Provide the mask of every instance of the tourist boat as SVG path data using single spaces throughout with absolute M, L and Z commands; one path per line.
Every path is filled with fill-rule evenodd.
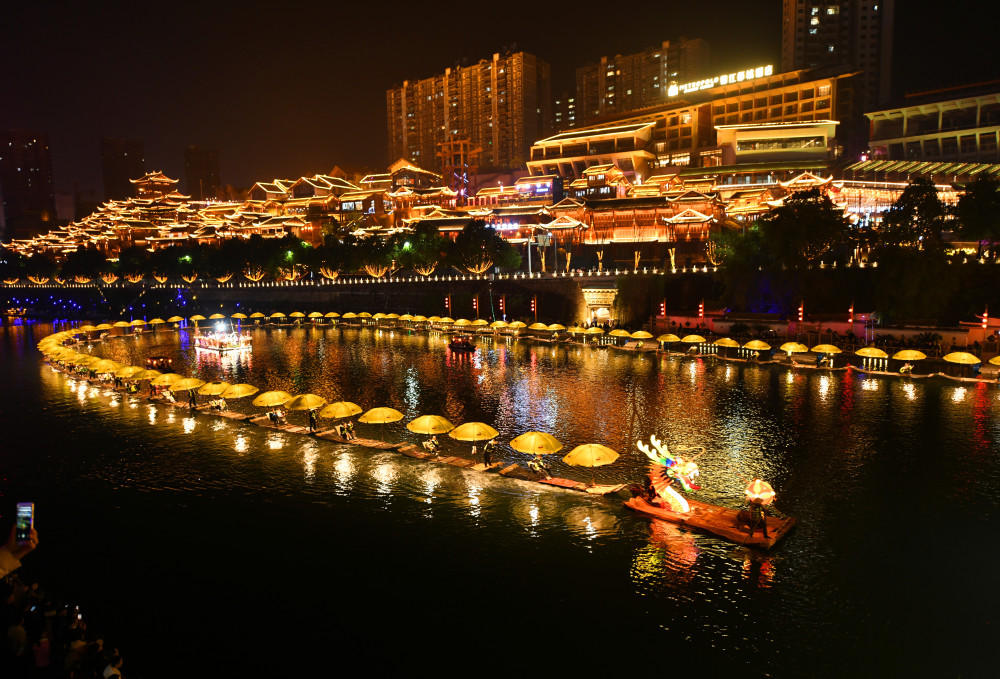
M 251 348 L 251 338 L 249 334 L 241 334 L 234 332 L 212 332 L 207 334 L 199 334 L 194 337 L 194 342 L 197 349 L 223 353 L 233 351 L 249 351 Z
M 468 335 L 455 335 L 452 338 L 448 345 L 448 346 L 452 351 L 465 352 L 470 352 L 475 351 L 477 347 L 472 340 L 472 336 Z
M 625 502 L 627 507 L 653 518 L 704 531 L 738 544 L 769 549 L 784 537 L 795 526 L 796 518 L 767 517 L 767 526 L 769 537 L 765 539 L 761 531 L 756 531 L 753 537 L 749 536 L 739 517 L 740 511 L 686 499 L 690 510 L 684 513 L 676 512 L 665 506 L 652 504 L 645 499 L 637 496 Z

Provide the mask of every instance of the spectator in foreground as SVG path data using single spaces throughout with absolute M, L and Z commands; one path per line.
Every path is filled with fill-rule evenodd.
M 11 527 L 9 538 L 6 544 L 0 548 L 0 578 L 4 577 L 21 566 L 20 559 L 36 548 L 38 543 L 37 531 L 31 529 L 27 543 L 23 544 L 17 544 L 15 536 L 15 527 Z

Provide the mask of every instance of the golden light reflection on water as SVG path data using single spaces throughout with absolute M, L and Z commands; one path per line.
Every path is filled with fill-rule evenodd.
M 182 421 L 184 433 L 189 434 L 195 429 L 196 425 L 196 421 L 194 417 L 185 417 Z
M 375 490 L 376 494 L 384 497 L 391 496 L 394 490 L 394 482 L 396 481 L 398 473 L 396 466 L 387 460 L 371 469 L 371 475 L 375 482 Z
M 245 436 L 241 434 L 236 436 L 234 444 L 234 450 L 238 453 L 242 455 L 246 453 L 248 449 L 248 444 L 247 440 Z
M 901 386 L 908 399 L 912 401 L 916 398 L 915 387 L 913 383 L 908 383 Z
M 155 424 L 157 417 L 157 408 L 153 405 L 148 405 L 148 419 L 150 424 Z
M 269 449 L 272 450 L 281 450 L 284 446 L 284 438 L 279 435 L 269 435 L 266 442 Z
M 307 482 L 311 483 L 315 481 L 316 471 L 316 463 L 319 456 L 318 447 L 316 441 L 309 441 L 302 446 L 304 476 Z
M 350 488 L 353 482 L 356 471 L 355 453 L 342 452 L 336 460 L 333 466 L 333 475 L 341 487 L 345 488 Z
M 957 403 L 962 401 L 966 398 L 967 392 L 966 387 L 956 387 L 953 391 L 951 397 L 952 401 Z

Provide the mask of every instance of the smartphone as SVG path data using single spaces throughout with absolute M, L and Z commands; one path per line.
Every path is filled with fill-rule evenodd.
M 33 513 L 34 507 L 33 503 L 17 503 L 16 525 L 15 536 L 17 544 L 26 544 L 29 540 L 31 531 L 33 527 Z

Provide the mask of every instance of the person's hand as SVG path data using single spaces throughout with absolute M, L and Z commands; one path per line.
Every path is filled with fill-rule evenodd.
M 18 544 L 16 540 L 16 527 L 12 527 L 6 546 L 7 550 L 17 559 L 19 560 L 37 547 L 38 543 L 38 538 L 36 530 L 33 527 L 30 531 L 27 543 L 23 544 Z

